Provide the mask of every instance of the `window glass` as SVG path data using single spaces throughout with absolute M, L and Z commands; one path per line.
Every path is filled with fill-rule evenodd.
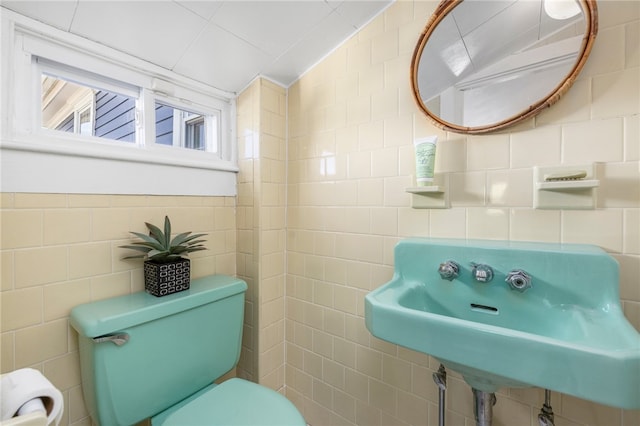
M 217 153 L 219 149 L 219 137 L 218 127 L 219 114 L 206 114 L 182 109 L 161 103 L 156 102 L 155 109 L 156 143 L 164 145 Z
M 135 111 L 136 102 L 135 98 L 99 88 L 92 87 L 43 73 L 41 77 L 42 87 L 42 126 L 45 128 L 84 135 L 93 136 L 126 142 L 135 142 L 136 138 Z

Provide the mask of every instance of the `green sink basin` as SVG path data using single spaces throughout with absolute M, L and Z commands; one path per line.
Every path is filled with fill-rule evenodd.
M 367 295 L 365 299 L 365 317 L 367 329 L 376 337 L 433 356 L 449 368 L 460 373 L 472 387 L 485 392 L 493 392 L 502 387 L 541 387 L 601 403 L 627 409 L 640 409 L 640 335 L 626 320 L 621 309 L 618 290 L 618 263 L 599 247 L 586 245 L 462 240 L 416 239 L 402 240 L 395 248 L 395 272 L 391 281 Z M 505 281 L 509 272 L 516 269 L 525 270 L 531 277 L 531 287 L 520 292 Z M 491 265 L 494 278 L 487 282 L 476 281 L 472 264 Z M 440 277 L 439 266 L 450 259 L 459 265 L 458 275 L 450 280 Z

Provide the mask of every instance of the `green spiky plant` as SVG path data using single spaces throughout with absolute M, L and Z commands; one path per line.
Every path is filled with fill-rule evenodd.
M 178 260 L 193 252 L 207 250 L 202 243 L 207 240 L 197 239 L 207 234 L 193 234 L 190 232 L 180 233 L 171 239 L 171 224 L 168 216 L 165 216 L 164 225 L 164 231 L 152 224 L 145 222 L 145 224 L 149 230 L 149 235 L 132 231 L 131 233 L 141 239 L 141 241 L 136 241 L 129 245 L 120 246 L 120 247 L 134 250 L 143 253 L 124 257 L 123 259 L 143 258 L 158 263 L 166 263 Z

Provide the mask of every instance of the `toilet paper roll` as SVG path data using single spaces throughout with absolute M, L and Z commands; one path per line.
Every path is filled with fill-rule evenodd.
M 47 411 L 44 405 L 42 398 L 35 398 L 23 404 L 19 409 L 16 414 L 16 416 L 20 416 L 28 414 L 35 412 L 41 412 L 47 414 Z
M 62 395 L 59 390 L 52 385 L 50 381 L 37 370 L 29 368 L 25 368 L 8 373 L 2 376 L 1 380 L 0 405 L 0 419 L 5 420 L 9 419 L 17 415 L 22 406 L 28 403 L 27 409 L 39 403 L 31 401 L 35 400 L 40 400 L 47 414 L 47 425 L 54 424 L 58 426 L 62 416 L 64 408 L 64 404 Z

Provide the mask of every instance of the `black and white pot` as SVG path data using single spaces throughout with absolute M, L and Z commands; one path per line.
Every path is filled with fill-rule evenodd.
M 189 289 L 190 285 L 190 259 L 180 259 L 166 263 L 158 263 L 150 260 L 144 261 L 145 291 L 157 297 L 164 296 Z

